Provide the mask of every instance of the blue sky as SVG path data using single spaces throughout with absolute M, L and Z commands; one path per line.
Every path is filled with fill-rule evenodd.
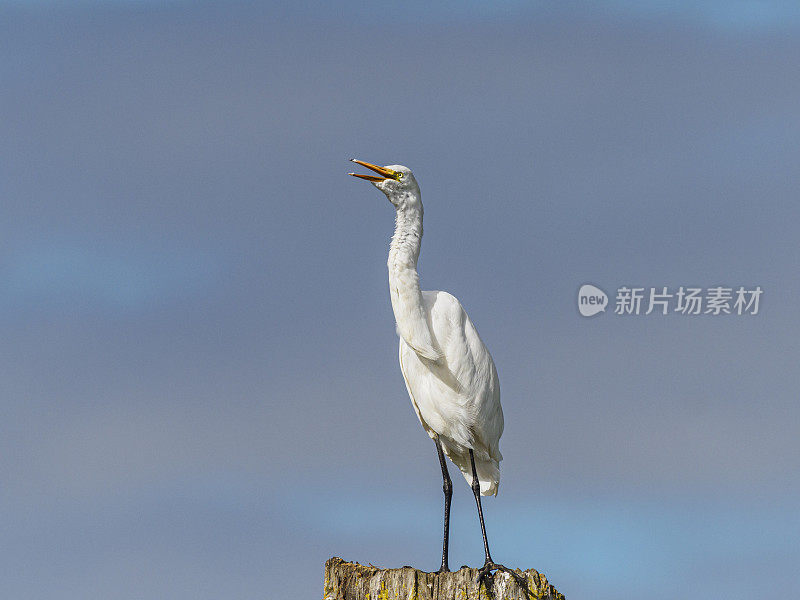
M 392 207 L 371 186 L 347 177 L 349 157 L 414 168 L 427 210 L 420 271 L 424 288 L 452 291 L 465 306 L 498 363 L 506 421 L 500 494 L 484 503 L 493 556 L 506 564 L 540 569 L 569 598 L 671 599 L 674 573 L 702 597 L 750 598 L 753 572 L 765 594 L 797 596 L 799 461 L 798 278 L 798 15 L 794 3 L 760 2 L 508 4 L 488 15 L 478 2 L 430 11 L 421 4 L 381 5 L 367 12 L 352 4 L 294 3 L 288 10 L 254 4 L 1 2 L 0 7 L 0 142 L 2 146 L 0 244 L 0 516 L 3 596 L 19 598 L 261 598 L 278 572 L 304 573 L 303 597 L 320 594 L 323 560 L 333 555 L 375 564 L 436 569 L 440 553 L 441 488 L 435 451 L 413 415 L 396 362 L 396 339 L 386 289 L 385 259 L 393 224 Z M 587 281 L 612 292 L 621 286 L 759 286 L 764 289 L 759 316 L 578 316 L 575 293 Z M 452 565 L 479 564 L 483 552 L 469 488 L 454 478 Z
M 603 2 L 569 0 L 555 3 L 544 0 L 512 0 L 496 3 L 488 3 L 477 0 L 458 1 L 450 0 L 434 4 L 418 1 L 412 1 L 399 4 L 391 2 L 373 2 L 366 5 L 348 1 L 324 2 L 313 0 L 292 3 L 279 7 L 267 3 L 247 2 L 205 2 L 141 0 L 3 0 L 0 5 L 28 9 L 87 9 L 101 7 L 115 7 L 148 9 L 170 7 L 187 10 L 216 5 L 236 10 L 241 8 L 262 5 L 266 11 L 306 19 L 343 17 L 361 19 L 382 16 L 401 21 L 467 21 L 471 22 L 524 17 L 540 18 L 544 14 L 564 14 L 579 18 L 604 14 L 623 19 L 639 19 L 677 22 L 696 26 L 737 30 L 756 30 L 764 28 L 793 28 L 800 25 L 800 7 L 790 0 L 610 0 Z

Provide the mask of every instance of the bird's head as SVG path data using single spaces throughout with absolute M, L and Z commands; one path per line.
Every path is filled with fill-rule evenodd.
M 398 209 L 421 205 L 419 186 L 411 170 L 403 165 L 391 165 L 382 167 L 356 159 L 350 160 L 375 172 L 379 176 L 349 173 L 351 175 L 369 181 L 386 195 L 390 202 Z

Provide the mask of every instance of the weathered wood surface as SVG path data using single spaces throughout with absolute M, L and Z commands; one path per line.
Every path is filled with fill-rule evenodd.
M 478 569 L 463 567 L 457 571 L 439 574 L 422 572 L 411 567 L 384 569 L 347 562 L 335 556 L 327 561 L 325 567 L 324 600 L 540 600 L 564 600 L 564 596 L 549 584 L 545 576 L 532 569 L 517 572 L 525 577 L 528 583 L 527 591 L 517 583 L 509 573 L 497 572 L 489 582 L 478 586 L 476 582 Z

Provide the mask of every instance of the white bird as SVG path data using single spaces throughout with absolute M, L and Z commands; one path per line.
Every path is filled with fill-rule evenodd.
M 498 465 L 502 459 L 499 442 L 504 426 L 498 377 L 492 357 L 462 306 L 454 296 L 444 291 L 421 291 L 417 267 L 423 230 L 423 208 L 419 186 L 410 169 L 401 165 L 380 166 L 354 159 L 350 159 L 380 175 L 349 174 L 371 182 L 385 194 L 396 210 L 396 224 L 390 247 L 388 262 L 390 296 L 398 333 L 400 366 L 413 407 L 424 429 L 435 443 L 441 466 L 445 499 L 443 552 L 440 572 L 448 572 L 449 515 L 452 489 L 444 454 L 460 469 L 473 491 L 476 501 L 485 551 L 485 563 L 479 573 L 479 581 L 498 568 L 519 577 L 516 573 L 492 560 L 486 536 L 480 496 L 497 495 L 500 474 Z

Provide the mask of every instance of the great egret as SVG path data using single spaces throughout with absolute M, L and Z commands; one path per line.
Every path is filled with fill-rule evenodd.
M 441 572 L 448 572 L 449 515 L 452 491 L 445 455 L 461 470 L 475 496 L 485 552 L 485 563 L 479 572 L 478 581 L 499 569 L 520 578 L 516 573 L 492 560 L 486 535 L 480 495 L 497 495 L 500 474 L 499 463 L 502 459 L 499 442 L 504 426 L 497 372 L 490 354 L 458 300 L 449 293 L 441 291 L 421 291 L 417 267 L 423 230 L 423 208 L 419 186 L 410 169 L 399 164 L 382 167 L 355 159 L 350 159 L 379 175 L 349 174 L 371 182 L 385 194 L 396 210 L 396 224 L 390 247 L 388 262 L 390 295 L 399 337 L 399 356 L 400 366 L 413 407 L 423 427 L 435 444 L 442 472 L 444 497 L 444 530 Z

